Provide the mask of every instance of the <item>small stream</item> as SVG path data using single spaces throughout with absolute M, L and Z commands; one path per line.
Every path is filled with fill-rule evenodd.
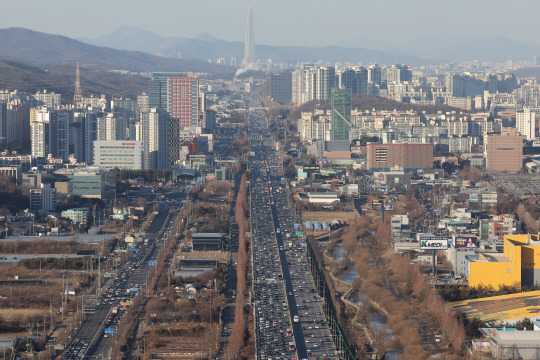
M 394 340 L 393 331 L 387 325 L 387 319 L 385 315 L 375 310 L 369 316 L 370 329 L 374 329 L 376 333 L 382 333 L 386 332 L 390 340 Z M 338 276 L 343 281 L 353 283 L 357 275 L 354 266 Z M 346 255 L 347 251 L 341 245 L 337 245 L 333 255 L 336 260 L 342 261 Z M 403 352 L 399 351 L 390 351 L 385 354 L 384 360 L 397 360 L 402 359 Z M 365 305 L 368 299 L 366 295 L 358 293 L 351 300 L 361 306 Z

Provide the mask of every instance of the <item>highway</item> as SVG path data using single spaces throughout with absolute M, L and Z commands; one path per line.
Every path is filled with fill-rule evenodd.
M 99 297 L 85 297 L 84 302 L 86 309 L 87 316 L 74 336 L 69 345 L 62 354 L 63 359 L 79 359 L 95 357 L 110 357 L 116 334 L 105 334 L 103 329 L 107 328 L 114 333 L 118 325 L 122 320 L 122 315 L 129 310 L 129 306 L 122 306 L 121 303 L 132 303 L 137 295 L 141 297 L 146 289 L 149 275 L 154 265 L 149 265 L 149 261 L 156 261 L 161 248 L 159 244 L 167 237 L 167 230 L 175 213 L 162 206 L 158 206 L 158 213 L 154 218 L 145 236 L 146 242 L 130 249 L 131 255 L 125 264 L 119 267 L 115 277 L 107 281 Z
M 264 114 L 251 111 L 248 135 L 251 151 L 255 151 L 255 157 L 251 158 L 249 168 L 251 172 L 250 191 L 253 255 L 253 272 L 255 300 L 255 322 L 257 342 L 257 359 L 290 359 L 292 351 L 300 359 L 320 358 L 331 359 L 339 359 L 323 311 L 323 299 L 317 293 L 307 260 L 302 236 L 297 236 L 295 226 L 298 222 L 289 202 L 289 190 L 283 178 L 283 171 L 280 158 L 272 147 L 269 129 L 263 124 Z

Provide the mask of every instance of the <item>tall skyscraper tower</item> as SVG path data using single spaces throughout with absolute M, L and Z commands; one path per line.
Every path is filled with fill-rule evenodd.
M 351 126 L 351 106 L 352 90 L 348 88 L 340 89 L 333 88 L 331 95 L 331 140 L 349 140 L 349 134 Z
M 75 89 L 73 103 L 76 106 L 80 106 L 82 103 L 82 96 L 80 84 L 80 79 L 79 62 L 77 62 L 76 71 Z
M 249 6 L 248 11 L 246 30 L 245 39 L 245 47 L 243 63 L 244 66 L 255 63 L 255 52 L 254 35 L 252 19 L 252 14 L 251 9 Z

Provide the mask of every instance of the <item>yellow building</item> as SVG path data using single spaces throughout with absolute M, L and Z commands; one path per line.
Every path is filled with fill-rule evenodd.
M 496 253 L 484 254 L 479 254 L 467 257 L 468 265 L 468 276 L 469 286 L 476 287 L 480 285 L 491 286 L 496 289 L 503 285 L 510 286 L 531 286 L 540 282 L 540 237 L 537 235 L 506 235 L 504 238 L 504 252 L 501 254 Z

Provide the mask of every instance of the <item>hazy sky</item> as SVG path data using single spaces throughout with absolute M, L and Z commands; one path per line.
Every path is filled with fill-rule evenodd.
M 124 25 L 140 27 L 162 35 L 191 37 L 205 31 L 218 38 L 233 41 L 243 41 L 247 10 L 251 4 L 254 20 L 255 42 L 259 44 L 284 45 L 318 45 L 341 44 L 345 41 L 360 38 L 380 40 L 398 46 L 415 39 L 426 37 L 438 37 L 451 38 L 460 37 L 481 38 L 500 35 L 526 42 L 539 43 L 536 16 L 540 11 L 540 1 L 534 0 L 347 0 L 141 0 L 28 0 L 18 1 L 0 0 L 0 27 L 20 27 L 72 37 L 83 37 L 93 38 L 110 32 Z

